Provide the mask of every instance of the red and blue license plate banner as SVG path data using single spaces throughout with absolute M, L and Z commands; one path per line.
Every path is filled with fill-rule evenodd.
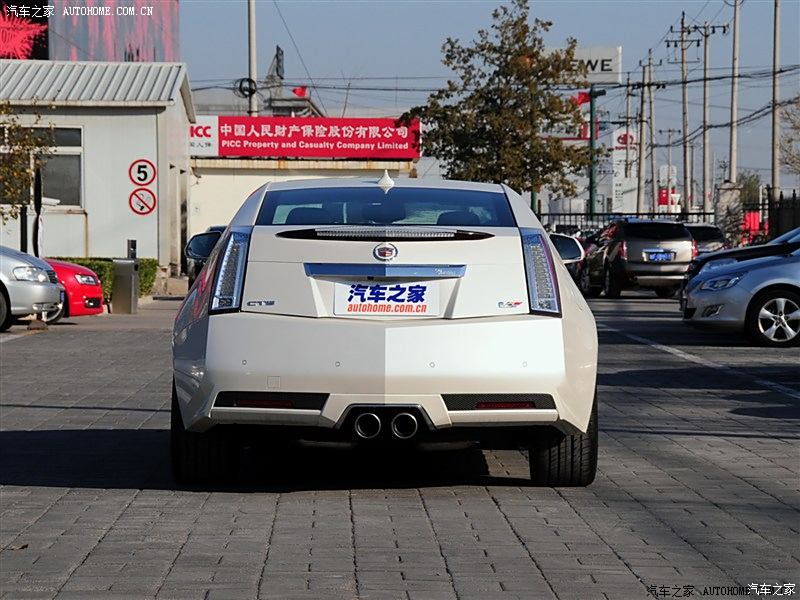
M 419 159 L 419 124 L 416 120 L 405 126 L 390 118 L 351 118 L 198 116 L 196 124 L 190 126 L 190 155 L 195 156 L 235 157 L 371 159 Z

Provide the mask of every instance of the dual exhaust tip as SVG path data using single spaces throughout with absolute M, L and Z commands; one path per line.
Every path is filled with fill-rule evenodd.
M 366 412 L 357 416 L 354 423 L 354 430 L 357 436 L 364 440 L 368 440 L 376 438 L 382 430 L 383 424 L 379 416 L 374 413 Z M 407 440 L 413 438 L 416 434 L 418 430 L 418 423 L 415 416 L 406 412 L 400 412 L 391 419 L 390 426 L 391 432 L 394 437 L 401 440 Z

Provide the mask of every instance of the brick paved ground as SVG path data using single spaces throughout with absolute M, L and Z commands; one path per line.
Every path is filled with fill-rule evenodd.
M 603 330 L 600 387 L 601 449 L 598 479 L 587 489 L 539 489 L 524 487 L 526 456 L 515 452 L 441 452 L 396 456 L 323 448 L 300 448 L 289 466 L 286 456 L 246 455 L 239 483 L 224 489 L 177 490 L 168 469 L 169 331 L 174 303 L 152 303 L 137 317 L 84 319 L 16 339 L 0 338 L 0 598 L 348 598 L 381 599 L 648 598 L 647 586 L 707 586 L 800 581 L 800 476 L 800 373 L 798 353 L 749 349 L 734 338 L 684 330 L 672 303 L 638 296 L 620 301 L 593 303 Z M 723 368 L 714 368 L 647 344 L 644 339 L 662 343 Z

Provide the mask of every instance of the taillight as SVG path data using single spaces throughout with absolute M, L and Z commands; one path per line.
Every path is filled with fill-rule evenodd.
M 556 316 L 561 316 L 559 291 L 552 254 L 548 242 L 543 233 L 535 229 L 521 228 L 521 234 L 526 274 L 528 287 L 530 312 Z
M 210 312 L 228 312 L 240 309 L 250 235 L 240 231 L 232 231 L 228 240 L 218 269 L 212 296 Z
M 619 253 L 619 257 L 623 259 L 627 260 L 628 256 L 627 255 L 627 242 L 623 241 L 620 245 Z
M 699 252 L 697 241 L 693 239 L 692 242 L 692 258 L 694 258 L 698 256 Z

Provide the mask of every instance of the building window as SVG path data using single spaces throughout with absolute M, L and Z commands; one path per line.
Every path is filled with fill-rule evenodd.
M 52 145 L 47 154 L 42 155 L 42 191 L 43 197 L 59 201 L 58 206 L 73 207 L 82 207 L 82 130 L 78 128 L 54 128 L 50 130 L 43 128 L 36 128 L 37 133 L 41 132 L 41 138 Z M 1 143 L 7 134 L 4 130 L 0 139 Z M 8 202 L 8 199 L 0 199 L 0 203 Z
M 53 154 L 42 158 L 44 162 L 42 170 L 42 193 L 43 197 L 59 200 L 59 206 L 81 206 L 81 154 Z

